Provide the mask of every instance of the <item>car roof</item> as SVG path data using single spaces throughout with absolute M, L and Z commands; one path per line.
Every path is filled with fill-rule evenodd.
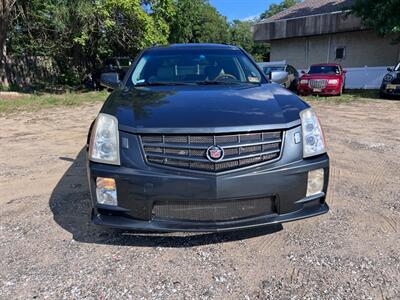
M 236 46 L 225 44 L 200 43 L 188 43 L 184 44 L 180 44 L 160 45 L 154 46 L 146 50 L 149 51 L 169 50 L 178 49 L 211 49 L 232 50 L 239 50 L 240 48 Z
M 263 67 L 285 67 L 287 64 L 283 62 L 262 62 L 257 64 L 260 66 Z

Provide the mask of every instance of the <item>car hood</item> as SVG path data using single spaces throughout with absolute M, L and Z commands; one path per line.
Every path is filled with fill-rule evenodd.
M 265 85 L 211 86 L 183 86 L 126 88 L 121 90 L 114 91 L 104 105 L 101 112 L 116 116 L 119 122 L 119 129 L 130 132 L 140 132 L 189 133 L 197 130 L 205 133 L 212 132 L 251 130 L 257 130 L 258 126 L 265 128 L 286 128 L 288 124 L 299 120 L 299 112 L 309 106 L 296 95 L 276 84 L 263 84 Z
M 342 75 L 334 74 L 306 74 L 302 76 L 301 75 L 301 79 L 309 79 L 307 80 L 316 79 L 337 79 L 341 78 Z

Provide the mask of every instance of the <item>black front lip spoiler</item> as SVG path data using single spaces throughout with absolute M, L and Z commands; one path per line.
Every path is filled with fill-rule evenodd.
M 280 215 L 275 214 L 248 219 L 228 222 L 208 223 L 199 223 L 159 219 L 155 219 L 147 221 L 134 219 L 120 216 L 115 216 L 96 214 L 92 213 L 91 219 L 94 224 L 117 229 L 156 232 L 220 232 L 259 227 L 293 221 L 321 215 L 327 213 L 329 210 L 329 206 L 325 203 L 320 203 L 320 198 L 326 196 L 322 193 L 313 197 L 305 198 L 303 201 L 305 204 L 303 208 L 294 212 Z

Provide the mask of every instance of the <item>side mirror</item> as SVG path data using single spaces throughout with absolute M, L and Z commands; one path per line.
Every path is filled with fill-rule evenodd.
M 343 73 L 346 74 L 347 72 L 347 70 L 343 70 Z
M 114 89 L 118 88 L 121 82 L 119 79 L 119 77 L 118 73 L 102 73 L 100 79 L 100 84 L 105 87 L 110 89 Z
M 288 79 L 288 72 L 284 71 L 274 71 L 272 72 L 271 73 L 271 81 L 275 83 L 281 84 L 285 83 Z
M 388 66 L 387 71 L 392 72 L 393 70 L 390 66 L 389 68 Z
M 303 70 L 301 70 L 301 74 L 303 74 L 303 75 L 307 73 Z

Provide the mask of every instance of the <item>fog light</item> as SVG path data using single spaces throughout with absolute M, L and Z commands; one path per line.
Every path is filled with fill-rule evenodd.
M 324 169 L 318 169 L 316 170 L 310 171 L 308 174 L 307 197 L 311 196 L 322 192 L 324 183 Z
M 96 192 L 97 202 L 100 204 L 110 205 L 117 206 L 117 199 L 116 184 L 114 179 L 112 178 L 106 178 L 98 177 L 96 180 Z

